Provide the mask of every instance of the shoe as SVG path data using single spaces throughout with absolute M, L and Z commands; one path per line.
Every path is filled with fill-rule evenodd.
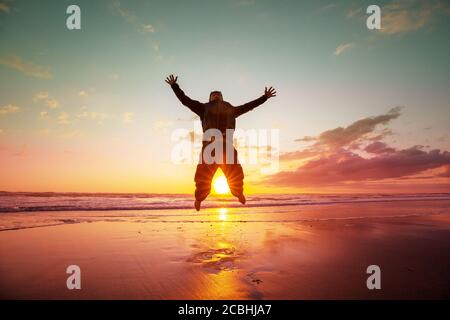
M 246 199 L 244 195 L 242 193 L 238 198 L 241 203 L 244 204 L 246 203 Z
M 197 211 L 201 210 L 200 209 L 201 203 L 201 201 L 195 200 L 194 206 L 196 210 Z

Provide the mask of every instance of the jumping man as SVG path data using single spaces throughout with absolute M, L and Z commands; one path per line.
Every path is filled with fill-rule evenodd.
M 223 150 L 227 150 L 227 146 L 232 147 L 233 142 L 232 137 L 227 139 L 226 135 L 227 131 L 234 130 L 235 126 L 236 118 L 262 104 L 272 97 L 276 97 L 276 92 L 274 88 L 265 88 L 264 94 L 256 100 L 247 103 L 240 106 L 235 107 L 223 100 L 221 91 L 214 91 L 210 93 L 209 102 L 205 103 L 190 99 L 180 88 L 177 82 L 178 77 L 171 75 L 164 80 L 170 85 L 180 102 L 200 117 L 204 134 L 208 129 L 214 129 L 219 130 L 223 137 Z M 196 185 L 195 196 L 196 200 L 194 206 L 199 212 L 201 203 L 209 195 L 211 188 L 211 182 L 216 170 L 220 167 L 226 177 L 231 193 L 238 198 L 241 203 L 245 204 L 245 197 L 243 193 L 243 182 L 244 176 L 242 167 L 239 163 L 237 157 L 237 151 L 233 148 L 233 159 L 226 159 L 226 152 L 223 152 L 224 155 L 222 159 L 217 159 L 211 163 L 211 161 L 205 161 L 204 154 L 204 149 L 213 141 L 203 141 L 201 157 L 195 173 L 195 181 Z

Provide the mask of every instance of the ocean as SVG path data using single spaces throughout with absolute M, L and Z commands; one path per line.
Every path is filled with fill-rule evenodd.
M 156 210 L 192 209 L 194 199 L 192 195 L 182 194 L 108 193 L 65 193 L 43 192 L 0 192 L 0 213 L 24 212 L 75 211 Z M 383 194 L 268 194 L 247 196 L 247 202 L 245 207 L 270 207 L 316 205 L 326 205 L 344 203 L 389 202 L 398 201 L 423 201 L 450 200 L 450 193 L 420 194 Z M 243 206 L 233 197 L 212 195 L 202 204 L 202 208 L 238 208 Z
M 450 193 L 430 194 L 268 194 L 247 196 L 247 205 L 242 205 L 233 197 L 212 195 L 202 203 L 202 211 L 196 212 L 193 208 L 193 196 L 185 194 L 136 194 L 80 193 L 0 192 L 0 231 L 78 223 L 100 222 L 132 222 L 145 223 L 149 222 L 168 223 L 201 223 L 218 221 L 229 222 L 293 222 L 342 219 L 414 216 L 447 213 L 450 206 Z

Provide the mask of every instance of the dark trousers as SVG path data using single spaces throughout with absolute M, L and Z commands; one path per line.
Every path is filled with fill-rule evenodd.
M 195 196 L 196 200 L 203 201 L 209 194 L 211 190 L 211 185 L 212 179 L 218 168 L 221 168 L 227 180 L 231 193 L 238 198 L 243 192 L 243 183 L 244 175 L 242 167 L 238 162 L 236 149 L 233 147 L 234 156 L 233 163 L 226 163 L 226 157 L 224 157 L 223 163 L 216 163 L 208 164 L 203 161 L 197 165 L 195 176 L 195 181 L 196 185 Z M 224 143 L 224 155 L 226 146 Z M 203 152 L 205 145 L 202 149 L 202 156 Z

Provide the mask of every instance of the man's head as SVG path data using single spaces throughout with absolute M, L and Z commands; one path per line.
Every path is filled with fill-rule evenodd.
M 219 91 L 212 91 L 210 94 L 209 102 L 210 100 L 210 102 L 215 101 L 223 101 L 222 93 Z

